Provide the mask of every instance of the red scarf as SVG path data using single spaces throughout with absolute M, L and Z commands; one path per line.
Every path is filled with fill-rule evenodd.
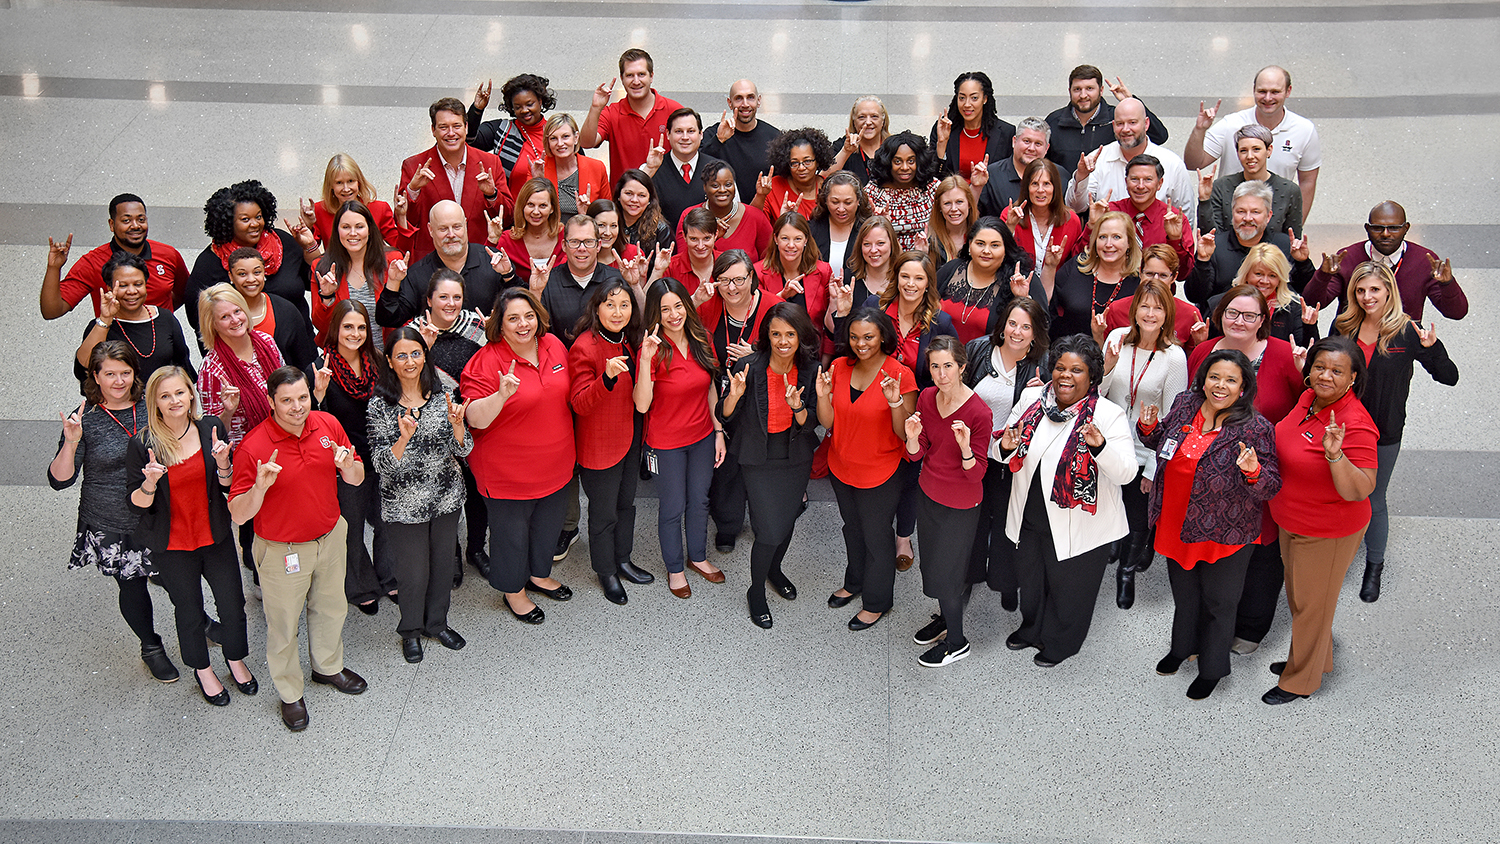
M 272 276 L 279 270 L 283 256 L 283 245 L 274 228 L 266 228 L 263 233 L 256 247 L 262 258 L 267 276 Z M 229 256 L 242 246 L 238 242 L 231 240 L 225 243 L 213 243 L 210 247 L 216 256 L 220 258 L 226 272 L 229 270 Z
M 1096 513 L 1098 484 L 1096 466 L 1091 452 L 1081 433 L 1083 427 L 1091 421 L 1099 398 L 1097 388 L 1092 388 L 1084 399 L 1075 404 L 1070 410 L 1074 415 L 1073 423 L 1054 477 L 1050 500 L 1065 509 L 1080 507 L 1088 514 Z M 1022 416 L 1018 422 L 1020 443 L 1008 462 L 1011 472 L 1019 472 L 1035 431 L 1045 413 L 1044 406 L 1056 407 L 1052 394 L 1052 386 L 1048 383 L 1043 394 Z
M 264 384 L 253 379 L 245 363 L 221 341 L 214 350 L 219 353 L 219 359 L 228 381 L 240 391 L 240 407 L 245 417 L 245 430 L 249 431 L 269 416 L 271 408 Z M 277 360 L 280 356 L 273 340 L 262 332 L 251 330 L 249 334 L 255 359 L 264 371 L 268 363 Z
M 349 364 L 337 349 L 335 340 L 326 350 L 327 365 L 332 372 L 333 378 L 346 395 L 355 400 L 360 401 L 368 400 L 372 395 L 377 373 L 374 355 L 361 351 L 361 368 L 363 375 L 356 375 Z

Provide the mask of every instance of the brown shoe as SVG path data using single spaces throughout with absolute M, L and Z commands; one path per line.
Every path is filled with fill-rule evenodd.
M 691 597 L 691 591 L 690 584 L 685 583 L 682 587 L 673 587 L 669 586 L 669 591 L 675 596 L 681 599 L 687 599 Z
M 281 702 L 281 717 L 285 725 L 290 731 L 297 732 L 304 730 L 308 725 L 309 720 L 304 698 L 291 703 Z
M 896 568 L 898 572 L 903 572 L 909 570 L 914 564 L 914 559 L 912 556 L 903 554 L 896 557 Z
M 340 692 L 351 695 L 357 695 L 362 693 L 368 688 L 365 680 L 353 671 L 346 668 L 334 675 L 324 675 L 313 671 L 310 676 L 314 682 L 332 686 Z
M 690 569 L 697 573 L 709 582 L 717 584 L 724 583 L 726 579 L 722 570 L 709 570 L 706 563 L 696 563 L 689 560 L 686 565 Z

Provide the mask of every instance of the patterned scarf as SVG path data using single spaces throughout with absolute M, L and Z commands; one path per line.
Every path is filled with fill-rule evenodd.
M 1065 509 L 1080 507 L 1088 514 L 1095 514 L 1097 505 L 1097 473 L 1093 456 L 1080 430 L 1092 420 L 1099 398 L 1097 388 L 1091 388 L 1087 396 L 1065 412 L 1074 415 L 1074 423 L 1067 440 L 1054 478 L 1050 500 Z M 1041 398 L 1023 414 L 1018 423 L 1020 442 L 1007 464 L 1012 472 L 1019 472 L 1036 429 L 1048 410 L 1058 414 L 1052 386 L 1049 382 Z
M 268 417 L 271 409 L 264 382 L 253 379 L 245 363 L 226 345 L 216 345 L 220 362 L 229 382 L 240 390 L 240 408 L 245 414 L 245 431 L 250 430 Z M 262 332 L 251 330 L 249 334 L 255 359 L 262 369 L 265 376 L 271 372 L 265 369 L 267 364 L 279 358 L 279 352 L 271 337 Z
M 359 401 L 366 401 L 371 397 L 377 373 L 374 355 L 361 351 L 361 370 L 363 375 L 356 375 L 352 368 L 335 346 L 331 344 L 326 350 L 327 365 L 332 372 L 333 378 L 350 398 Z
M 283 256 L 283 244 L 273 228 L 265 229 L 256 247 L 262 258 L 267 276 L 272 276 L 279 270 Z M 220 258 L 226 272 L 229 270 L 229 256 L 242 245 L 233 240 L 223 243 L 213 243 L 210 247 L 216 256 Z

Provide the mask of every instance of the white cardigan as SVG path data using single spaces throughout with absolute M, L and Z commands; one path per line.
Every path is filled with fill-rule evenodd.
M 1019 533 L 1034 473 L 1043 470 L 1042 488 L 1047 497 L 1045 504 L 1057 559 L 1064 560 L 1127 536 L 1128 526 L 1119 487 L 1136 479 L 1138 468 L 1134 451 L 1134 442 L 1124 410 L 1101 396 L 1096 406 L 1093 421 L 1105 438 L 1105 447 L 1095 459 L 1098 482 L 1096 513 L 1090 515 L 1080 508 L 1065 509 L 1050 500 L 1050 490 L 1069 435 L 1077 419 L 1058 424 L 1043 416 L 1034 432 L 1031 445 L 1019 470 L 1013 474 L 1005 535 L 1013 542 L 1019 543 Z M 1039 400 L 1045 388 L 1033 387 L 1026 389 L 1013 409 L 1007 426 L 1014 426 L 1023 414 Z M 1000 439 L 992 441 L 989 458 L 1002 461 Z
M 1164 351 L 1152 355 L 1149 351 L 1138 350 L 1133 346 L 1122 346 L 1118 360 L 1113 370 L 1105 375 L 1100 386 L 1100 394 L 1121 407 L 1129 403 L 1129 387 L 1132 351 L 1136 354 L 1138 383 L 1134 405 L 1126 408 L 1134 445 L 1137 465 L 1144 469 L 1145 477 L 1154 479 L 1156 467 L 1155 452 L 1141 444 L 1135 433 L 1135 426 L 1145 405 L 1156 405 L 1161 418 L 1170 410 L 1177 395 L 1187 389 L 1189 379 L 1186 356 L 1181 346 L 1173 344 Z M 1121 326 L 1108 336 L 1106 343 L 1121 342 L 1129 329 Z

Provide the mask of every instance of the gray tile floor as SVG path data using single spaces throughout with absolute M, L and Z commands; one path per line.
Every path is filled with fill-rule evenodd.
M 1493 783 L 1500 761 L 1497 658 L 1496 377 L 1488 368 L 1500 299 L 1494 138 L 1500 130 L 1496 3 L 1154 5 L 1063 3 L 543 3 L 521 0 L 297 4 L 254 0 L 231 10 L 195 0 L 106 3 L 0 3 L 0 329 L 31 347 L 0 390 L 0 678 L 0 841 L 396 841 L 749 842 L 765 836 L 884 841 L 1490 841 L 1500 836 Z M 535 629 L 518 626 L 473 577 L 456 593 L 453 622 L 471 644 L 410 667 L 400 659 L 393 606 L 347 622 L 348 662 L 372 683 L 359 699 L 310 689 L 311 729 L 292 737 L 278 723 L 273 693 L 209 709 L 187 679 L 167 687 L 151 682 L 114 607 L 114 585 L 93 573 L 64 571 L 77 497 L 38 486 L 60 411 L 76 391 L 67 362 L 87 317 L 41 323 L 34 306 L 47 236 L 77 232 L 75 255 L 105 239 L 103 203 L 125 189 L 148 198 L 154 233 L 192 257 L 202 246 L 200 204 L 216 186 L 255 176 L 287 204 L 317 190 L 328 155 L 351 151 L 387 199 L 401 158 L 430 144 L 424 105 L 440 93 L 469 97 L 476 81 L 532 69 L 551 77 L 561 108 L 578 115 L 629 44 L 653 51 L 659 88 L 713 116 L 730 81 L 748 74 L 761 83 L 771 123 L 840 129 L 853 96 L 874 91 L 892 105 L 894 126 L 926 130 L 958 71 L 981 66 L 998 81 L 1000 114 L 1012 120 L 1062 105 L 1067 69 L 1086 60 L 1122 77 L 1166 120 L 1179 151 L 1201 97 L 1239 107 L 1255 68 L 1274 61 L 1294 69 L 1293 108 L 1318 120 L 1326 157 L 1310 229 L 1317 251 L 1353 243 L 1368 207 L 1389 196 L 1408 207 L 1416 239 L 1452 256 L 1474 307 L 1464 323 L 1437 321 L 1464 378 L 1457 390 L 1415 380 L 1406 443 L 1392 496 L 1395 518 L 1384 599 L 1362 605 L 1351 577 L 1336 625 L 1336 671 L 1315 698 L 1275 710 L 1257 702 L 1288 642 L 1286 617 L 1205 704 L 1182 696 L 1190 675 L 1159 679 L 1150 670 L 1165 648 L 1172 602 L 1160 566 L 1145 575 L 1136 608 L 1117 611 L 1105 586 L 1084 653 L 1049 672 L 1001 646 L 1016 621 L 986 593 L 970 609 L 974 657 L 941 672 L 918 668 L 910 635 L 932 612 L 913 571 L 900 577 L 896 610 L 872 631 L 852 635 L 822 598 L 837 585 L 843 555 L 835 506 L 818 486 L 787 565 L 803 595 L 791 605 L 772 597 L 776 628 L 760 632 L 744 618 L 748 535 L 722 563 L 730 581 L 678 602 L 660 586 L 634 588 L 627 608 L 612 607 L 592 585 L 584 543 L 558 569 L 579 594 Z M 654 499 L 642 499 L 637 559 L 659 572 Z M 251 599 L 252 666 L 265 678 L 260 605 Z M 170 604 L 157 589 L 158 628 L 171 639 Z

